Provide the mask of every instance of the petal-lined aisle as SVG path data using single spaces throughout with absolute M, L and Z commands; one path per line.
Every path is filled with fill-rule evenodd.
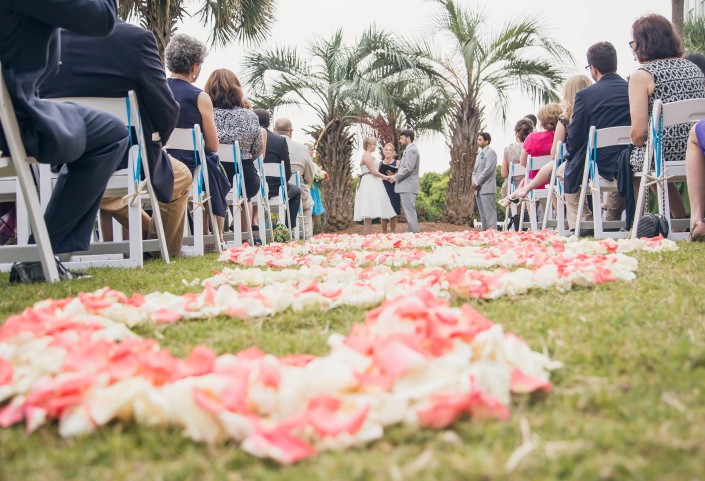
M 342 449 L 383 437 L 385 427 L 400 423 L 428 428 L 444 428 L 463 416 L 507 418 L 511 394 L 550 390 L 549 372 L 560 365 L 468 307 L 451 308 L 445 298 L 455 295 L 466 298 L 493 298 L 540 288 L 569 289 L 573 286 L 635 279 L 637 260 L 622 254 L 634 250 L 662 251 L 675 248 L 674 243 L 661 239 L 634 241 L 566 242 L 550 234 L 469 233 L 384 236 L 320 236 L 306 243 L 232 249 L 223 259 L 246 265 L 293 266 L 282 270 L 227 268 L 203 283 L 203 292 L 181 294 L 159 293 L 127 295 L 108 289 L 67 299 L 43 301 L 0 325 L 0 427 L 25 422 L 29 431 L 57 419 L 62 437 L 88 433 L 112 421 L 179 427 L 192 440 L 214 443 L 232 438 L 247 452 L 288 464 L 325 449 Z M 329 337 L 330 354 L 321 357 L 299 354 L 278 358 L 254 349 L 218 356 L 205 346 L 196 347 L 185 360 L 175 357 L 155 340 L 141 339 L 129 328 L 144 322 L 165 323 L 218 316 L 245 319 L 275 314 L 285 310 L 328 309 L 343 306 L 376 306 L 347 336 L 336 334 Z M 471 267 L 497 269 L 482 272 Z

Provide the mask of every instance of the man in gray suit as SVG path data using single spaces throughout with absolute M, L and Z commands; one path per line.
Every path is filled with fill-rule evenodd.
M 496 185 L 496 176 L 497 156 L 494 150 L 489 147 L 491 140 L 490 134 L 485 132 L 479 132 L 477 140 L 477 144 L 480 149 L 477 156 L 472 176 L 472 187 L 477 193 L 476 202 L 481 219 L 483 230 L 496 229 L 497 223 L 497 214 L 495 201 Z
M 409 129 L 401 131 L 399 140 L 400 144 L 405 147 L 404 152 L 397 175 L 388 177 L 390 181 L 395 183 L 395 192 L 400 194 L 401 204 L 403 210 L 407 221 L 409 232 L 417 233 L 419 230 L 416 209 L 416 196 L 420 191 L 419 177 L 420 155 L 418 150 L 414 142 L 415 134 L 413 130 Z

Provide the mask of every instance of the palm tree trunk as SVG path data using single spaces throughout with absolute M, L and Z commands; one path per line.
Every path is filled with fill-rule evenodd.
M 684 6 L 685 0 L 671 0 L 672 8 L 672 22 L 674 26 L 677 33 L 682 40 L 683 36 L 684 16 Z
M 476 141 L 480 126 L 481 117 L 474 100 L 466 97 L 458 107 L 455 118 L 450 126 L 451 138 L 450 151 L 451 155 L 450 168 L 450 175 L 445 205 L 444 218 L 447 222 L 460 225 L 472 225 L 475 197 L 473 190 L 471 189 L 473 169 L 477 152 L 477 145 Z
M 328 172 L 330 179 L 326 182 L 321 182 L 322 200 L 326 210 L 325 217 L 325 230 L 330 231 L 336 231 L 343 230 L 351 226 L 353 222 L 353 201 L 351 163 L 351 159 L 353 151 L 353 137 L 348 130 L 349 126 L 346 122 L 338 120 L 331 123 L 322 135 L 318 144 L 318 153 L 322 168 Z M 315 139 L 320 136 L 320 130 L 311 132 Z

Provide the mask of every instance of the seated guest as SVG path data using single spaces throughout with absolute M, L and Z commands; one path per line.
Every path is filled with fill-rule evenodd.
M 690 218 L 690 241 L 702 242 L 705 241 L 705 121 L 701 120 L 691 129 L 690 133 L 685 157 L 687 185 L 691 211 Z
M 568 129 L 573 116 L 576 95 L 580 91 L 590 86 L 591 82 L 586 76 L 582 75 L 570 77 L 564 84 L 562 99 L 563 112 L 556 127 L 553 143 L 550 155 L 555 160 L 559 142 L 565 143 Z M 511 202 L 516 202 L 518 199 L 526 197 L 530 191 L 536 188 L 540 188 L 549 182 L 553 170 L 554 164 L 550 163 L 541 168 L 534 178 L 527 184 L 520 187 L 512 194 L 501 200 L 500 204 L 506 207 Z M 502 169 L 504 176 L 504 165 Z
M 505 180 L 501 189 L 502 197 L 506 196 L 509 190 L 509 183 L 512 182 L 516 188 L 518 187 L 524 176 L 516 176 L 512 179 L 508 179 L 510 167 L 510 164 L 519 164 L 523 145 L 528 135 L 532 133 L 534 129 L 534 125 L 531 120 L 525 117 L 518 121 L 515 126 L 515 140 L 505 147 L 503 157 L 501 168 L 501 175 Z
M 251 109 L 251 104 L 245 99 L 241 84 L 235 73 L 227 69 L 218 69 L 212 73 L 205 85 L 205 93 L 209 95 L 213 103 L 215 122 L 219 143 L 224 144 L 232 144 L 239 142 L 242 164 L 246 198 L 249 200 L 258 194 L 260 187 L 260 179 L 254 162 L 263 150 L 263 138 L 257 115 Z M 234 165 L 229 163 L 222 164 L 230 180 L 234 178 Z M 258 231 L 257 222 L 250 209 L 253 231 Z M 252 209 L 251 205 L 248 201 L 248 208 Z M 259 239 L 255 239 L 256 245 Z
M 575 229 L 590 128 L 593 126 L 597 129 L 630 125 L 629 108 L 629 99 L 626 82 L 617 73 L 617 55 L 614 46 L 607 42 L 601 42 L 591 46 L 586 54 L 591 75 L 596 83 L 576 94 L 573 116 L 566 141 L 566 161 L 557 171 L 557 177 L 564 180 L 565 201 L 569 228 Z M 598 169 L 601 177 L 609 181 L 615 180 L 617 168 L 617 159 L 624 146 L 615 146 L 598 150 L 597 161 Z M 620 220 L 625 204 L 617 192 L 609 192 L 608 197 L 606 221 Z M 592 219 L 592 214 L 586 203 L 583 208 L 586 214 L 585 219 Z M 598 199 L 593 205 L 601 208 Z
M 59 27 L 95 37 L 108 36 L 112 31 L 116 21 L 116 0 L 70 0 L 59 2 L 44 0 L 35 0 L 28 2 L 0 2 L 0 59 L 6 84 L 16 112 L 23 143 L 28 154 L 42 163 L 62 165 L 58 179 L 45 213 L 45 219 L 54 254 L 69 253 L 88 249 L 100 202 L 110 177 L 125 154 L 128 144 L 127 130 L 123 122 L 111 115 L 74 104 L 62 104 L 38 99 L 37 92 L 40 82 L 59 65 Z M 13 267 L 10 280 L 42 281 L 44 277 L 39 263 L 17 263 Z M 58 264 L 62 279 L 75 277 Z M 4 140 L 0 134 L 0 149 L 7 151 Z
M 167 67 L 171 73 L 168 84 L 180 106 L 180 112 L 176 127 L 192 129 L 196 123 L 201 127 L 205 143 L 204 147 L 208 171 L 208 181 L 210 192 L 210 199 L 208 203 L 211 207 L 216 219 L 221 237 L 220 242 L 224 244 L 222 236 L 227 208 L 226 198 L 231 186 L 216 154 L 219 142 L 214 119 L 213 105 L 209 95 L 193 85 L 200 73 L 202 64 L 206 55 L 206 46 L 198 40 L 185 34 L 175 34 L 165 49 L 165 56 Z M 183 163 L 193 172 L 196 167 L 193 151 L 170 149 L 170 154 Z
M 563 110 L 559 103 L 551 103 L 541 107 L 538 112 L 538 120 L 541 126 L 544 130 L 531 133 L 527 136 L 523 144 L 520 156 L 520 161 L 521 165 L 526 167 L 529 155 L 533 157 L 543 156 L 551 154 L 556 129 L 560 121 Z M 538 168 L 529 172 L 529 179 L 533 179 L 538 172 Z
M 631 45 L 640 65 L 639 69 L 631 75 L 628 86 L 631 112 L 631 139 L 635 147 L 632 152 L 630 160 L 633 172 L 641 172 L 644 163 L 645 145 L 654 101 L 658 99 L 665 103 L 691 99 L 705 98 L 705 77 L 700 69 L 690 61 L 682 58 L 683 52 L 682 42 L 669 21 L 660 15 L 650 15 L 637 19 L 632 26 L 633 41 Z M 663 129 L 663 159 L 666 164 L 673 161 L 683 161 L 691 125 L 686 123 Z M 669 182 L 668 189 L 672 218 L 685 218 L 685 207 L 675 184 Z
M 298 173 L 300 177 L 301 203 L 305 222 L 304 231 L 307 238 L 313 236 L 313 220 L 312 211 L 314 203 L 310 194 L 310 187 L 314 180 L 314 169 L 311 158 L 309 149 L 304 145 L 292 140 L 293 130 L 293 126 L 290 120 L 286 118 L 278 118 L 275 123 L 275 132 L 283 136 L 287 143 L 292 174 Z M 290 182 L 294 181 L 290 178 Z
M 191 185 L 191 174 L 186 166 L 167 154 L 162 147 L 175 128 L 179 113 L 179 105 L 174 99 L 168 85 L 154 36 L 150 31 L 118 20 L 112 35 L 99 39 L 67 31 L 61 33 L 61 70 L 41 86 L 40 93 L 45 98 L 90 96 L 95 97 L 125 97 L 130 89 L 136 92 L 145 140 L 152 186 L 159 202 L 168 252 L 170 256 L 178 256 L 181 250 L 186 206 Z M 122 226 L 128 228 L 128 201 L 122 197 L 104 198 L 100 206 L 101 212 L 114 216 Z M 142 211 L 142 219 L 144 234 L 151 238 L 156 238 L 156 226 L 148 214 Z M 123 169 L 127 167 L 127 154 L 118 168 Z
M 280 164 L 283 160 L 285 171 L 285 179 L 291 179 L 291 166 L 289 154 L 288 145 L 284 137 L 270 130 L 270 117 L 268 112 L 263 109 L 255 109 L 254 112 L 258 116 L 260 126 L 266 130 L 266 141 L 264 163 L 269 163 Z M 296 219 L 301 199 L 301 193 L 300 189 L 290 182 L 287 182 L 287 194 L 289 201 L 289 208 L 291 219 L 291 227 L 295 227 L 296 223 Z M 279 196 L 281 184 L 279 177 L 268 177 L 266 179 L 269 192 L 268 196 L 271 198 Z

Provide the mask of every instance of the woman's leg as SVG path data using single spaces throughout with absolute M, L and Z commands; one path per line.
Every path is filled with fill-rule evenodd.
M 381 219 L 381 223 L 382 231 L 385 235 L 387 232 L 387 228 L 389 223 L 388 219 Z
M 397 218 L 396 216 L 390 219 L 391 232 L 394 233 L 395 233 L 397 225 Z
M 691 229 L 697 222 L 702 222 L 705 216 L 705 156 L 696 138 L 695 127 L 691 130 L 688 142 L 685 159 L 686 163 L 686 173 L 689 199 L 691 211 L 690 221 Z
M 371 230 L 372 220 L 371 218 L 364 218 L 363 223 L 363 231 L 364 235 L 369 235 L 371 234 Z

